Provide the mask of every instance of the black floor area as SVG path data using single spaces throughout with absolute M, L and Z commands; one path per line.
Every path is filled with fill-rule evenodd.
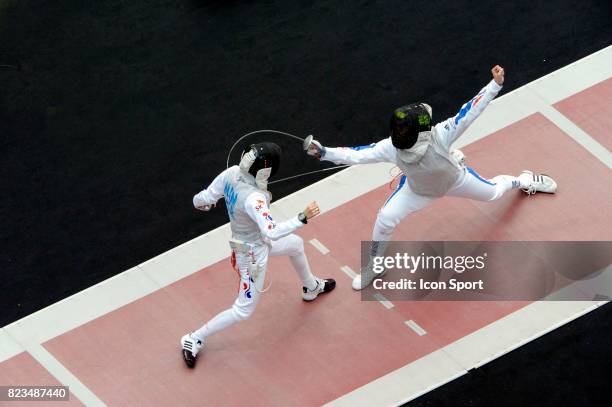
M 125 270 L 227 222 L 223 210 L 204 214 L 193 209 L 190 198 L 225 167 L 226 153 L 238 136 L 256 129 L 275 128 L 303 136 L 312 133 L 327 145 L 360 145 L 384 138 L 389 112 L 399 105 L 424 100 L 434 107 L 434 120 L 448 117 L 489 80 L 489 70 L 495 63 L 506 67 L 505 93 L 612 44 L 612 4 L 608 1 L 505 2 L 435 1 L 279 1 L 109 0 L 105 2 L 8 0 L 0 2 L 0 109 L 1 181 L 0 327 Z M 491 405 L 504 390 L 496 379 L 517 384 L 519 390 L 506 395 L 507 400 L 534 394 L 537 389 L 555 389 L 550 400 L 576 401 L 563 377 L 550 374 L 549 347 L 543 346 L 529 362 L 510 355 L 480 370 L 498 369 L 482 378 L 477 373 L 461 379 L 467 395 L 481 385 L 490 390 L 473 399 L 450 398 L 468 405 Z M 604 333 L 588 322 L 595 318 L 609 328 L 609 307 L 564 328 L 571 331 L 585 324 L 580 338 L 591 338 L 594 353 L 602 356 L 587 368 L 573 355 L 583 345 L 570 339 L 563 347 L 568 371 L 574 371 L 576 381 L 604 374 L 605 362 L 611 361 L 609 348 L 597 340 Z M 319 168 L 315 162 L 306 159 L 294 141 L 278 138 L 285 152 L 279 177 Z M 278 199 L 330 173 L 275 185 L 272 191 Z M 440 403 L 445 394 L 452 394 L 454 383 L 434 393 L 427 403 Z M 526 369 L 532 372 L 532 382 L 517 381 L 513 373 Z M 556 331 L 537 342 L 555 347 Z M 530 368 L 502 367 L 511 359 Z M 587 386 L 575 391 L 588 398 Z M 591 385 L 603 392 L 600 381 Z
M 442 406 L 591 406 L 606 405 L 610 403 L 610 381 L 609 368 L 612 355 L 610 344 L 610 336 L 612 332 L 612 304 L 608 303 L 586 315 L 483 366 L 407 404 L 411 407 Z

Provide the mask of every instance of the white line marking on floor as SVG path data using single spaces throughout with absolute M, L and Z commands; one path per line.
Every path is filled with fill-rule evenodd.
M 358 275 L 348 266 L 342 266 L 341 269 L 349 278 L 353 279 Z
M 377 299 L 385 308 L 390 309 L 394 307 L 394 304 L 392 303 L 388 300 L 381 294 L 379 293 L 377 293 L 372 296 Z
M 427 332 L 414 321 L 412 320 L 408 320 L 404 322 L 406 323 L 405 324 L 418 334 L 420 336 L 422 336 L 426 334 Z
M 324 255 L 330 252 L 330 250 L 326 247 L 319 241 L 316 239 L 311 239 L 309 242 L 319 251 Z
M 5 328 L 0 328 L 0 364 L 4 361 L 11 358 L 16 355 L 20 353 L 25 351 L 25 348 L 12 337 Z
M 88 406 L 105 406 L 105 403 L 101 400 L 74 375 L 49 352 L 41 344 L 29 344 L 26 348 L 32 357 L 36 360 L 63 385 L 69 387 L 69 391 L 83 403 Z
M 612 169 L 612 153 L 605 147 L 561 113 L 552 106 L 547 106 L 540 109 L 541 113 L 578 143 L 586 149 L 594 156 L 607 166 Z

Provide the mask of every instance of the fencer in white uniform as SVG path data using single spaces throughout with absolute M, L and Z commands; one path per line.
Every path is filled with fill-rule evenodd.
M 240 283 L 238 295 L 232 307 L 218 314 L 199 329 L 183 336 L 181 340 L 182 354 L 188 367 L 194 367 L 198 353 L 204 345 L 207 337 L 237 322 L 248 319 L 254 311 L 264 289 L 269 256 L 288 256 L 302 284 L 302 298 L 306 301 L 312 301 L 320 294 L 334 290 L 336 282 L 332 279 L 322 279 L 314 276 L 311 271 L 305 254 L 303 240 L 292 232 L 306 225 L 309 219 L 319 214 L 318 205 L 313 201 L 303 212 L 284 222 L 275 222 L 269 207 L 271 196 L 267 189 L 268 178 L 275 174 L 280 164 L 280 149 L 275 143 L 260 143 L 251 146 L 245 150 L 239 166 L 230 167 L 217 176 L 209 187 L 194 196 L 193 203 L 196 208 L 205 211 L 210 210 L 220 198 L 225 198 L 232 234 L 230 244 L 232 251 L 231 264 L 239 275 Z
M 420 103 L 404 106 L 393 111 L 390 124 L 390 137 L 367 146 L 348 148 L 327 148 L 314 139 L 307 147 L 307 154 L 338 164 L 360 164 L 382 162 L 395 163 L 403 173 L 397 188 L 386 201 L 379 212 L 373 229 L 371 257 L 384 255 L 386 242 L 390 240 L 395 228 L 404 217 L 427 206 L 436 199 L 445 195 L 461 197 L 482 201 L 495 201 L 512 189 L 521 189 L 528 194 L 539 192 L 554 193 L 557 188 L 556 182 L 548 175 L 524 171 L 519 176 L 499 175 L 489 180 L 482 177 L 471 168 L 465 165 L 465 158 L 459 150 L 450 151 L 451 146 L 480 114 L 501 89 L 504 81 L 504 69 L 497 65 L 491 70 L 493 79 L 475 96 L 461 107 L 457 115 L 435 125 L 431 126 L 432 110 L 428 104 Z M 353 281 L 353 288 L 359 290 L 369 285 L 377 275 L 367 265 Z

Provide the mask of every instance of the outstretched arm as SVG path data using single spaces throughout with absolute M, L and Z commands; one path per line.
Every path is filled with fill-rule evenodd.
M 318 157 L 322 160 L 330 161 L 339 164 L 350 164 L 348 165 L 382 162 L 395 162 L 395 149 L 391 143 L 390 139 L 386 139 L 377 143 L 373 143 L 369 145 L 356 147 L 345 147 L 335 148 L 323 147 L 318 141 L 313 140 L 311 145 L 306 152 L 310 155 L 314 155 Z
M 296 216 L 284 222 L 276 223 L 272 216 L 266 200 L 263 194 L 257 193 L 252 193 L 245 201 L 245 208 L 248 215 L 258 225 L 261 235 L 266 238 L 272 240 L 276 240 L 288 235 L 305 224 Z M 307 220 L 319 214 L 319 208 L 316 202 L 312 202 L 303 212 Z
M 470 125 L 484 110 L 491 100 L 493 100 L 502 88 L 504 80 L 504 69 L 497 64 L 491 71 L 493 78 L 476 96 L 462 106 L 457 115 L 435 125 L 436 132 L 441 142 L 449 148 L 453 142 L 457 140 Z
M 226 169 L 213 180 L 209 187 L 203 190 L 197 194 L 193 197 L 193 203 L 195 208 L 200 210 L 207 211 L 211 209 L 216 203 L 220 199 L 224 196 L 224 189 L 225 177 L 230 169 Z

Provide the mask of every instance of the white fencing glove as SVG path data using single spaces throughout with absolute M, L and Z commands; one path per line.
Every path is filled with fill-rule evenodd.
M 196 209 L 203 211 L 208 211 L 214 207 L 215 207 L 215 204 L 210 204 L 212 205 L 206 205 L 196 206 Z
M 312 136 L 308 136 L 305 140 L 305 144 L 304 148 L 308 155 L 314 156 L 319 159 L 325 156 L 326 149 L 318 141 L 313 139 Z

